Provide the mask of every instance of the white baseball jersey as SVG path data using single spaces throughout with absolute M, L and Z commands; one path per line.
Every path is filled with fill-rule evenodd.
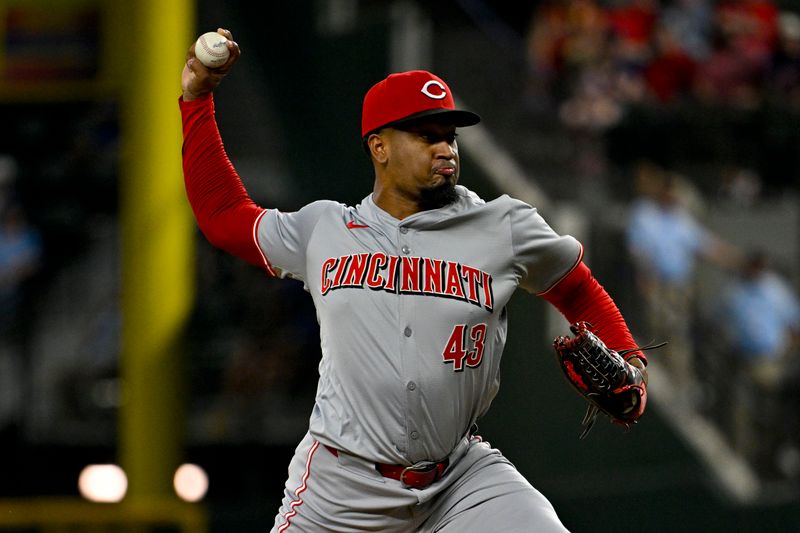
M 314 301 L 320 326 L 322 357 L 319 367 L 319 383 L 310 424 L 310 434 L 321 443 L 376 462 L 404 464 L 447 457 L 477 419 L 487 411 L 499 388 L 499 367 L 507 330 L 506 304 L 519 285 L 534 293 L 546 290 L 578 264 L 582 246 L 572 237 L 555 234 L 533 207 L 505 195 L 488 203 L 462 186 L 457 186 L 459 199 L 452 205 L 415 214 L 399 221 L 377 206 L 370 195 L 354 208 L 332 201 L 316 201 L 291 214 L 269 209 L 257 225 L 257 242 L 271 265 L 281 275 L 302 280 Z

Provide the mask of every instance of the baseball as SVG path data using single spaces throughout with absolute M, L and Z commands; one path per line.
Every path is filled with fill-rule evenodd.
M 210 68 L 215 68 L 224 64 L 230 55 L 230 51 L 226 45 L 227 41 L 226 37 L 216 32 L 206 32 L 197 39 L 195 47 L 195 56 L 206 66 Z

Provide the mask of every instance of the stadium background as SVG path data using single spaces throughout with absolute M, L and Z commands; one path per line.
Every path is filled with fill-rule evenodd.
M 131 499 L 157 522 L 160 501 L 174 499 L 167 481 L 179 462 L 194 462 L 207 470 L 211 486 L 199 507 L 211 531 L 263 531 L 277 510 L 289 457 L 304 429 L 313 399 L 319 345 L 311 301 L 298 284 L 276 282 L 210 248 L 194 230 L 179 192 L 163 184 L 182 179 L 169 154 L 178 157 L 177 110 L 180 58 L 195 35 L 219 26 L 231 28 L 245 55 L 216 96 L 219 119 L 228 151 L 257 201 L 287 210 L 319 197 L 357 203 L 371 187 L 371 168 L 358 146 L 360 99 L 367 87 L 396 65 L 428 67 L 449 81 L 465 104 L 479 112 L 495 146 L 514 161 L 546 215 L 581 233 L 589 251 L 588 260 L 635 326 L 639 309 L 625 257 L 620 217 L 634 194 L 628 164 L 644 154 L 686 172 L 710 205 L 705 222 L 740 245 L 758 242 L 772 250 L 795 287 L 798 281 L 798 110 L 786 104 L 745 109 L 694 104 L 632 108 L 612 128 L 582 130 L 569 127 L 531 91 L 526 39 L 538 2 L 512 9 L 474 1 L 436 3 L 345 1 L 269 5 L 255 13 L 250 3 L 231 0 L 165 8 L 157 2 L 72 1 L 51 5 L 46 2 L 7 2 L 4 8 L 2 151 L 12 158 L 17 199 L 43 240 L 37 272 L 22 285 L 22 303 L 3 335 L 11 366 L 5 366 L 0 468 L 1 528 L 24 532 L 44 528 L 18 520 L 33 501 L 39 522 L 80 523 L 102 506 L 124 516 L 124 503 L 78 507 L 85 516 L 72 516 L 68 502 L 79 501 L 77 478 L 85 464 L 113 462 L 131 467 Z M 512 302 L 501 392 L 480 429 L 485 438 L 502 449 L 552 502 L 572 531 L 622 531 L 621 516 L 637 531 L 798 531 L 800 518 L 796 477 L 743 500 L 686 430 L 696 412 L 677 419 L 656 393 L 648 417 L 628 435 L 602 423 L 586 442 L 576 439 L 583 405 L 558 374 L 548 346 L 554 324 L 542 302 L 520 292 Z M 747 209 L 723 210 L 718 195 L 720 169 L 732 163 L 748 165 L 762 177 L 763 192 Z M 493 182 L 492 164 L 478 159 L 465 142 L 463 182 L 488 198 L 506 190 Z M 162 322 L 175 326 L 156 351 L 156 368 L 136 367 L 147 340 L 163 339 Z M 131 34 L 145 36 L 150 59 L 134 58 L 125 38 Z M 575 164 L 583 157 L 605 160 L 604 172 L 593 173 Z M 701 268 L 698 275 L 709 298 L 720 279 Z M 126 380 L 136 382 L 134 401 L 121 402 Z M 783 10 L 797 10 L 796 4 L 777 2 Z M 167 241 L 152 238 L 175 231 Z M 158 531 L 178 528 L 161 522 Z

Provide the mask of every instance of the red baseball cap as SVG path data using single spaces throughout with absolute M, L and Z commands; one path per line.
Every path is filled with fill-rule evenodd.
M 439 77 L 425 70 L 414 70 L 392 74 L 369 89 L 364 98 L 362 112 L 362 138 L 383 127 L 399 125 L 409 121 L 428 116 L 446 117 L 457 127 L 472 126 L 480 121 L 479 115 L 469 111 L 456 109 L 453 96 L 447 84 Z

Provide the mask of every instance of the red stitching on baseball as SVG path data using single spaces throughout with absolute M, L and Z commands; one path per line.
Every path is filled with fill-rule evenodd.
M 206 38 L 201 38 L 200 43 L 204 50 L 209 54 L 218 58 L 220 58 L 224 56 L 224 52 L 222 51 L 215 51 L 214 49 L 210 48 L 207 42 L 206 43 Z

